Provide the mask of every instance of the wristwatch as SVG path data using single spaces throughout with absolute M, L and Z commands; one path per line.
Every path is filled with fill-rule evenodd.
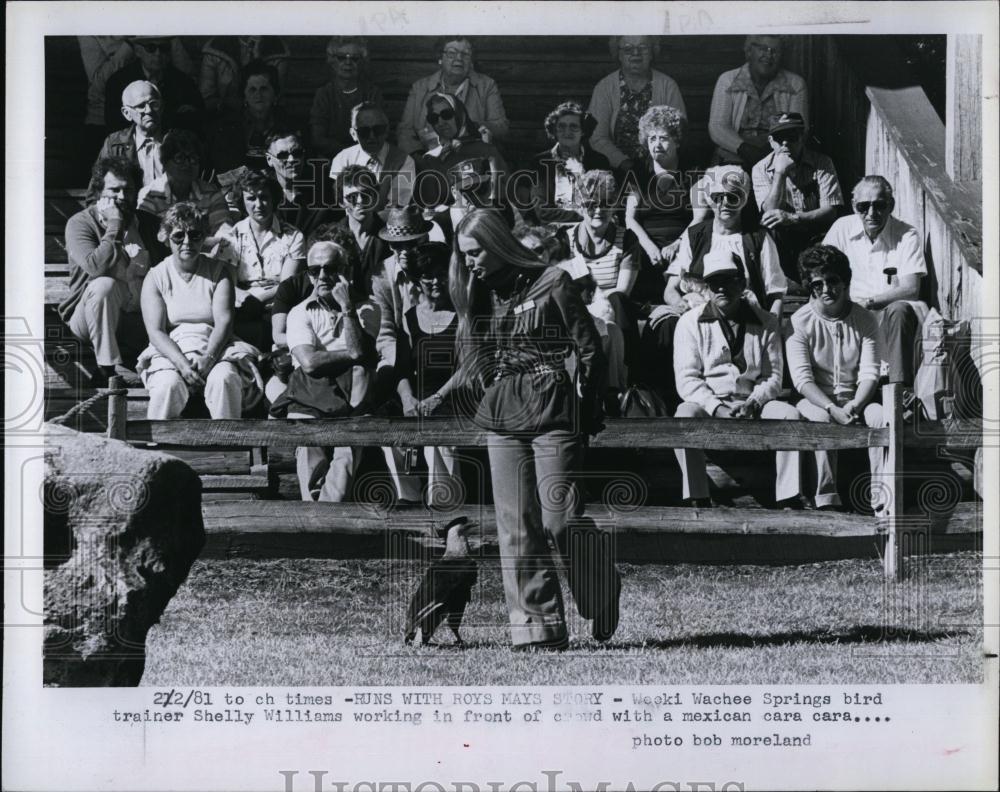
M 830 410 L 836 406 L 835 402 L 831 401 L 830 400 L 823 408 L 827 414 L 830 414 Z

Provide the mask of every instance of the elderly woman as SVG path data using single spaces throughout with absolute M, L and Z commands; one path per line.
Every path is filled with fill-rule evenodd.
M 811 300 L 791 317 L 793 333 L 786 343 L 788 366 L 794 386 L 802 397 L 797 406 L 802 416 L 811 421 L 849 425 L 861 422 L 870 427 L 884 426 L 882 406 L 876 401 L 880 364 L 878 323 L 872 313 L 852 301 L 850 296 L 851 268 L 847 256 L 835 247 L 823 245 L 805 249 L 798 260 L 803 281 L 811 293 Z M 841 503 L 836 482 L 837 452 L 818 451 L 814 453 L 815 467 L 804 465 L 804 491 L 811 495 L 818 509 L 839 510 Z M 871 448 L 869 454 L 873 482 L 872 499 L 875 509 L 881 508 L 877 483 L 882 475 L 883 448 Z
M 459 317 L 458 348 L 463 378 L 484 388 L 475 417 L 475 424 L 486 430 L 501 556 L 501 568 L 513 643 L 520 650 L 558 650 L 567 647 L 568 639 L 560 586 L 547 538 L 552 537 L 570 567 L 569 582 L 581 616 L 594 619 L 592 636 L 599 641 L 609 640 L 617 628 L 621 581 L 610 557 L 588 558 L 588 551 L 602 546 L 588 541 L 570 541 L 584 506 L 576 478 L 581 465 L 585 438 L 600 428 L 599 395 L 604 379 L 604 359 L 594 324 L 570 278 L 561 268 L 547 266 L 514 238 L 497 211 L 472 210 L 457 227 L 450 279 L 451 295 Z M 572 354 L 577 358 L 575 379 L 569 375 L 565 363 Z
M 141 190 L 138 197 L 138 216 L 141 228 L 157 261 L 170 253 L 162 244 L 158 246 L 153 242 L 162 219 L 168 208 L 181 201 L 192 203 L 207 215 L 210 235 L 214 235 L 231 222 L 232 218 L 224 193 L 213 184 L 199 178 L 200 166 L 203 158 L 201 143 L 193 132 L 186 130 L 173 130 L 165 135 L 160 148 L 160 158 L 165 172 Z
M 241 88 L 244 78 L 244 72 L 248 65 L 256 61 L 261 61 L 275 68 L 279 78 L 279 83 L 283 85 L 290 53 L 287 44 L 282 38 L 270 36 L 217 36 L 209 39 L 202 49 L 199 89 L 209 112 L 231 112 L 239 110 L 244 100 Z
M 141 297 L 141 311 L 151 344 L 140 356 L 137 369 L 149 393 L 148 418 L 165 419 L 178 417 L 186 405 L 192 390 L 202 391 L 210 416 L 216 419 L 237 419 L 261 397 L 263 384 L 254 363 L 260 354 L 253 346 L 233 338 L 233 285 L 226 263 L 203 255 L 201 249 L 208 230 L 207 216 L 193 204 L 181 202 L 168 208 L 163 220 L 160 234 L 170 245 L 171 254 L 150 272 L 144 280 Z
M 552 148 L 544 150 L 534 157 L 537 178 L 532 198 L 534 203 L 533 216 L 539 222 L 578 223 L 583 215 L 575 202 L 576 183 L 586 170 L 610 170 L 610 164 L 605 156 L 589 147 L 589 140 L 596 126 L 596 120 L 576 102 L 564 101 L 547 115 L 544 125 L 546 135 L 554 144 Z
M 784 113 L 797 112 L 808 122 L 808 95 L 806 83 L 801 76 L 781 68 L 783 45 L 780 36 L 747 36 L 743 50 L 748 61 L 739 68 L 724 72 L 717 80 L 712 97 L 708 133 L 716 146 L 715 163 L 738 163 L 749 173 L 758 161 L 772 152 L 767 139 L 771 117 Z
M 219 256 L 235 267 L 236 283 L 235 295 L 237 334 L 266 349 L 269 323 L 268 313 L 280 282 L 295 275 L 303 268 L 305 261 L 304 239 L 300 231 L 280 219 L 275 213 L 281 197 L 280 186 L 270 175 L 255 170 L 247 170 L 238 182 L 235 191 L 246 218 L 238 222 L 225 236 L 226 243 Z
M 611 56 L 620 63 L 620 68 L 597 83 L 593 92 L 589 108 L 597 123 L 591 142 L 593 148 L 607 157 L 614 169 L 621 173 L 631 170 L 636 161 L 642 156 L 643 149 L 638 137 L 638 123 L 648 108 L 661 105 L 671 106 L 686 116 L 686 109 L 677 83 L 669 76 L 652 68 L 653 59 L 659 54 L 659 44 L 654 38 L 643 36 L 617 36 L 610 39 Z
M 669 106 L 653 106 L 645 112 L 639 122 L 639 141 L 644 152 L 636 167 L 637 181 L 627 196 L 625 208 L 626 248 L 632 253 L 639 271 L 634 297 L 639 302 L 660 303 L 664 282 L 663 275 L 673 246 L 690 222 L 691 217 L 686 194 L 679 182 L 680 175 L 676 171 L 678 151 L 685 121 L 679 110 Z
M 506 136 L 509 126 L 499 89 L 495 81 L 473 69 L 473 45 L 471 40 L 463 35 L 437 38 L 433 50 L 440 66 L 438 71 L 413 83 L 397 130 L 397 145 L 407 153 L 435 147 L 435 125 L 426 116 L 428 98 L 435 93 L 445 93 L 461 100 L 478 123 L 477 130 L 486 140 L 500 139 Z
M 266 168 L 267 141 L 274 130 L 292 128 L 279 109 L 280 90 L 278 69 L 262 61 L 254 61 L 243 69 L 242 98 L 242 109 L 231 112 L 217 121 L 208 132 L 211 165 L 218 176 L 241 166 L 262 170 Z M 224 179 L 219 179 L 225 188 L 230 185 Z
M 330 70 L 330 80 L 315 91 L 310 113 L 310 126 L 313 150 L 326 157 L 332 157 L 338 152 L 353 145 L 354 141 L 350 132 L 352 124 L 352 108 L 363 103 L 382 105 L 382 96 L 379 88 L 370 82 L 367 75 L 369 60 L 368 44 L 365 38 L 354 36 L 335 36 L 328 40 L 326 47 L 326 62 Z

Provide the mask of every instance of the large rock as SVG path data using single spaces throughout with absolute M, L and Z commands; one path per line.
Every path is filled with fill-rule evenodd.
M 201 511 L 201 481 L 186 463 L 162 453 L 134 449 L 124 443 L 47 424 L 44 490 L 44 533 L 46 566 L 44 588 L 44 684 L 64 686 L 137 686 L 144 669 L 146 637 L 187 575 L 206 540 Z

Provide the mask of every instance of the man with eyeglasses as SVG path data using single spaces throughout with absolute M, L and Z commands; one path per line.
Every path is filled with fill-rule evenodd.
M 682 401 L 676 412 L 677 418 L 708 417 L 722 418 L 800 420 L 799 411 L 791 405 L 777 400 L 781 388 L 784 363 L 778 319 L 745 299 L 746 277 L 741 261 L 731 251 L 719 249 L 706 256 L 702 276 L 711 297 L 708 302 L 686 313 L 678 322 L 674 339 L 673 362 L 677 391 Z M 677 449 L 675 453 L 682 472 L 684 501 L 695 507 L 711 507 L 704 451 L 696 449 Z M 801 507 L 798 452 L 780 451 L 776 455 L 776 475 L 775 496 L 778 505 L 791 508 Z
M 355 265 L 356 251 L 349 237 L 338 241 L 319 241 L 308 252 L 306 272 L 313 287 L 312 295 L 289 311 L 287 322 L 287 340 L 294 366 L 287 388 L 272 405 L 271 415 L 296 419 L 340 417 L 350 414 L 365 398 L 368 387 L 368 370 L 374 361 L 374 337 L 377 326 L 377 313 L 369 301 L 358 302 L 347 277 Z M 296 465 L 302 498 L 306 501 L 340 502 L 345 499 L 360 461 L 360 449 L 347 448 L 298 447 L 296 451 Z
M 410 203 L 416 176 L 414 159 L 401 149 L 388 143 L 389 122 L 385 113 L 377 104 L 366 102 L 359 104 L 352 109 L 350 135 L 357 143 L 341 151 L 334 157 L 330 171 L 330 178 L 335 180 L 348 165 L 360 165 L 366 167 L 377 177 L 379 184 L 380 208 L 387 206 L 405 206 Z
M 71 267 L 69 295 L 58 307 L 59 314 L 77 339 L 93 345 L 99 370 L 95 385 L 105 385 L 109 376 L 121 374 L 134 384 L 139 384 L 136 375 L 122 368 L 123 360 L 117 336 L 120 327 L 130 350 L 137 354 L 148 343 L 139 310 L 141 283 L 152 264 L 135 219 L 136 188 L 139 175 L 133 163 L 122 157 L 99 158 L 92 173 L 90 194 L 97 196 L 86 208 L 71 217 L 67 223 L 65 235 L 68 258 Z M 121 322 L 127 316 L 131 321 Z
M 832 159 L 807 147 L 805 143 L 805 120 L 799 113 L 791 112 L 775 116 L 771 121 L 768 138 L 772 153 L 753 166 L 752 177 L 754 193 L 761 212 L 761 225 L 769 229 L 778 247 L 782 268 L 788 278 L 797 283 L 800 278 L 797 265 L 799 253 L 820 238 L 829 229 L 844 202 Z
M 340 216 L 331 204 L 333 199 L 328 200 L 326 192 L 325 164 L 322 160 L 310 159 L 300 132 L 292 130 L 277 130 L 269 136 L 266 142 L 265 160 L 282 190 L 282 200 L 276 212 L 282 221 L 300 230 L 307 239 L 322 225 L 333 222 Z
M 768 139 L 770 118 L 783 113 L 797 113 L 804 119 L 808 119 L 808 92 L 804 78 L 780 67 L 783 48 L 780 36 L 747 36 L 744 47 L 747 62 L 739 68 L 724 72 L 717 80 L 712 97 L 708 133 L 716 146 L 715 158 L 717 163 L 738 163 L 749 173 L 755 164 L 770 153 Z
M 413 83 L 397 131 L 397 143 L 402 150 L 409 154 L 420 149 L 432 149 L 436 143 L 436 134 L 427 122 L 427 99 L 432 94 L 438 92 L 451 94 L 462 101 L 470 117 L 480 123 L 479 132 L 492 140 L 504 138 L 510 129 L 499 89 L 494 80 L 475 71 L 473 67 L 473 44 L 466 36 L 438 39 L 435 50 L 440 70 Z
M 837 220 L 825 236 L 822 244 L 834 246 L 847 255 L 851 265 L 850 297 L 857 304 L 873 312 L 879 321 L 881 349 L 889 382 L 912 386 L 918 357 L 915 348 L 919 337 L 920 325 L 928 310 L 927 304 L 920 300 L 921 280 L 928 273 L 920 238 L 915 228 L 891 215 L 895 205 L 892 187 L 884 177 L 870 174 L 859 181 L 852 193 L 853 214 Z
M 128 128 L 114 131 L 107 136 L 95 162 L 111 157 L 123 158 L 133 163 L 139 170 L 141 182 L 139 186 L 145 187 L 164 174 L 160 150 L 163 132 L 162 121 L 162 101 L 158 88 L 150 82 L 140 80 L 128 84 L 120 96 L 121 115 L 131 123 Z M 95 201 L 99 193 L 87 193 L 87 202 Z
M 136 81 L 146 81 L 155 85 L 159 92 L 163 107 L 163 123 L 165 129 L 184 128 L 200 130 L 204 114 L 204 101 L 194 81 L 171 62 L 171 54 L 174 48 L 173 36 L 132 36 L 129 40 L 135 53 L 136 59 L 115 72 L 106 83 L 105 120 L 108 130 L 117 130 L 125 125 L 118 111 L 119 100 L 126 86 Z

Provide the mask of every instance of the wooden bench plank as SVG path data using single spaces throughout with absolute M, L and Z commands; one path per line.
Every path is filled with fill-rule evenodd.
M 356 445 L 361 446 L 421 446 L 454 445 L 465 447 L 486 446 L 486 432 L 467 421 L 452 419 L 415 419 L 367 417 L 319 420 L 185 420 L 129 422 L 127 438 L 129 442 L 150 442 L 165 446 L 198 447 L 279 447 Z M 741 421 L 714 419 L 608 419 L 606 429 L 590 442 L 593 448 L 699 448 L 707 450 L 742 450 L 751 451 L 839 449 L 887 446 L 888 430 L 807 422 L 775 421 Z

